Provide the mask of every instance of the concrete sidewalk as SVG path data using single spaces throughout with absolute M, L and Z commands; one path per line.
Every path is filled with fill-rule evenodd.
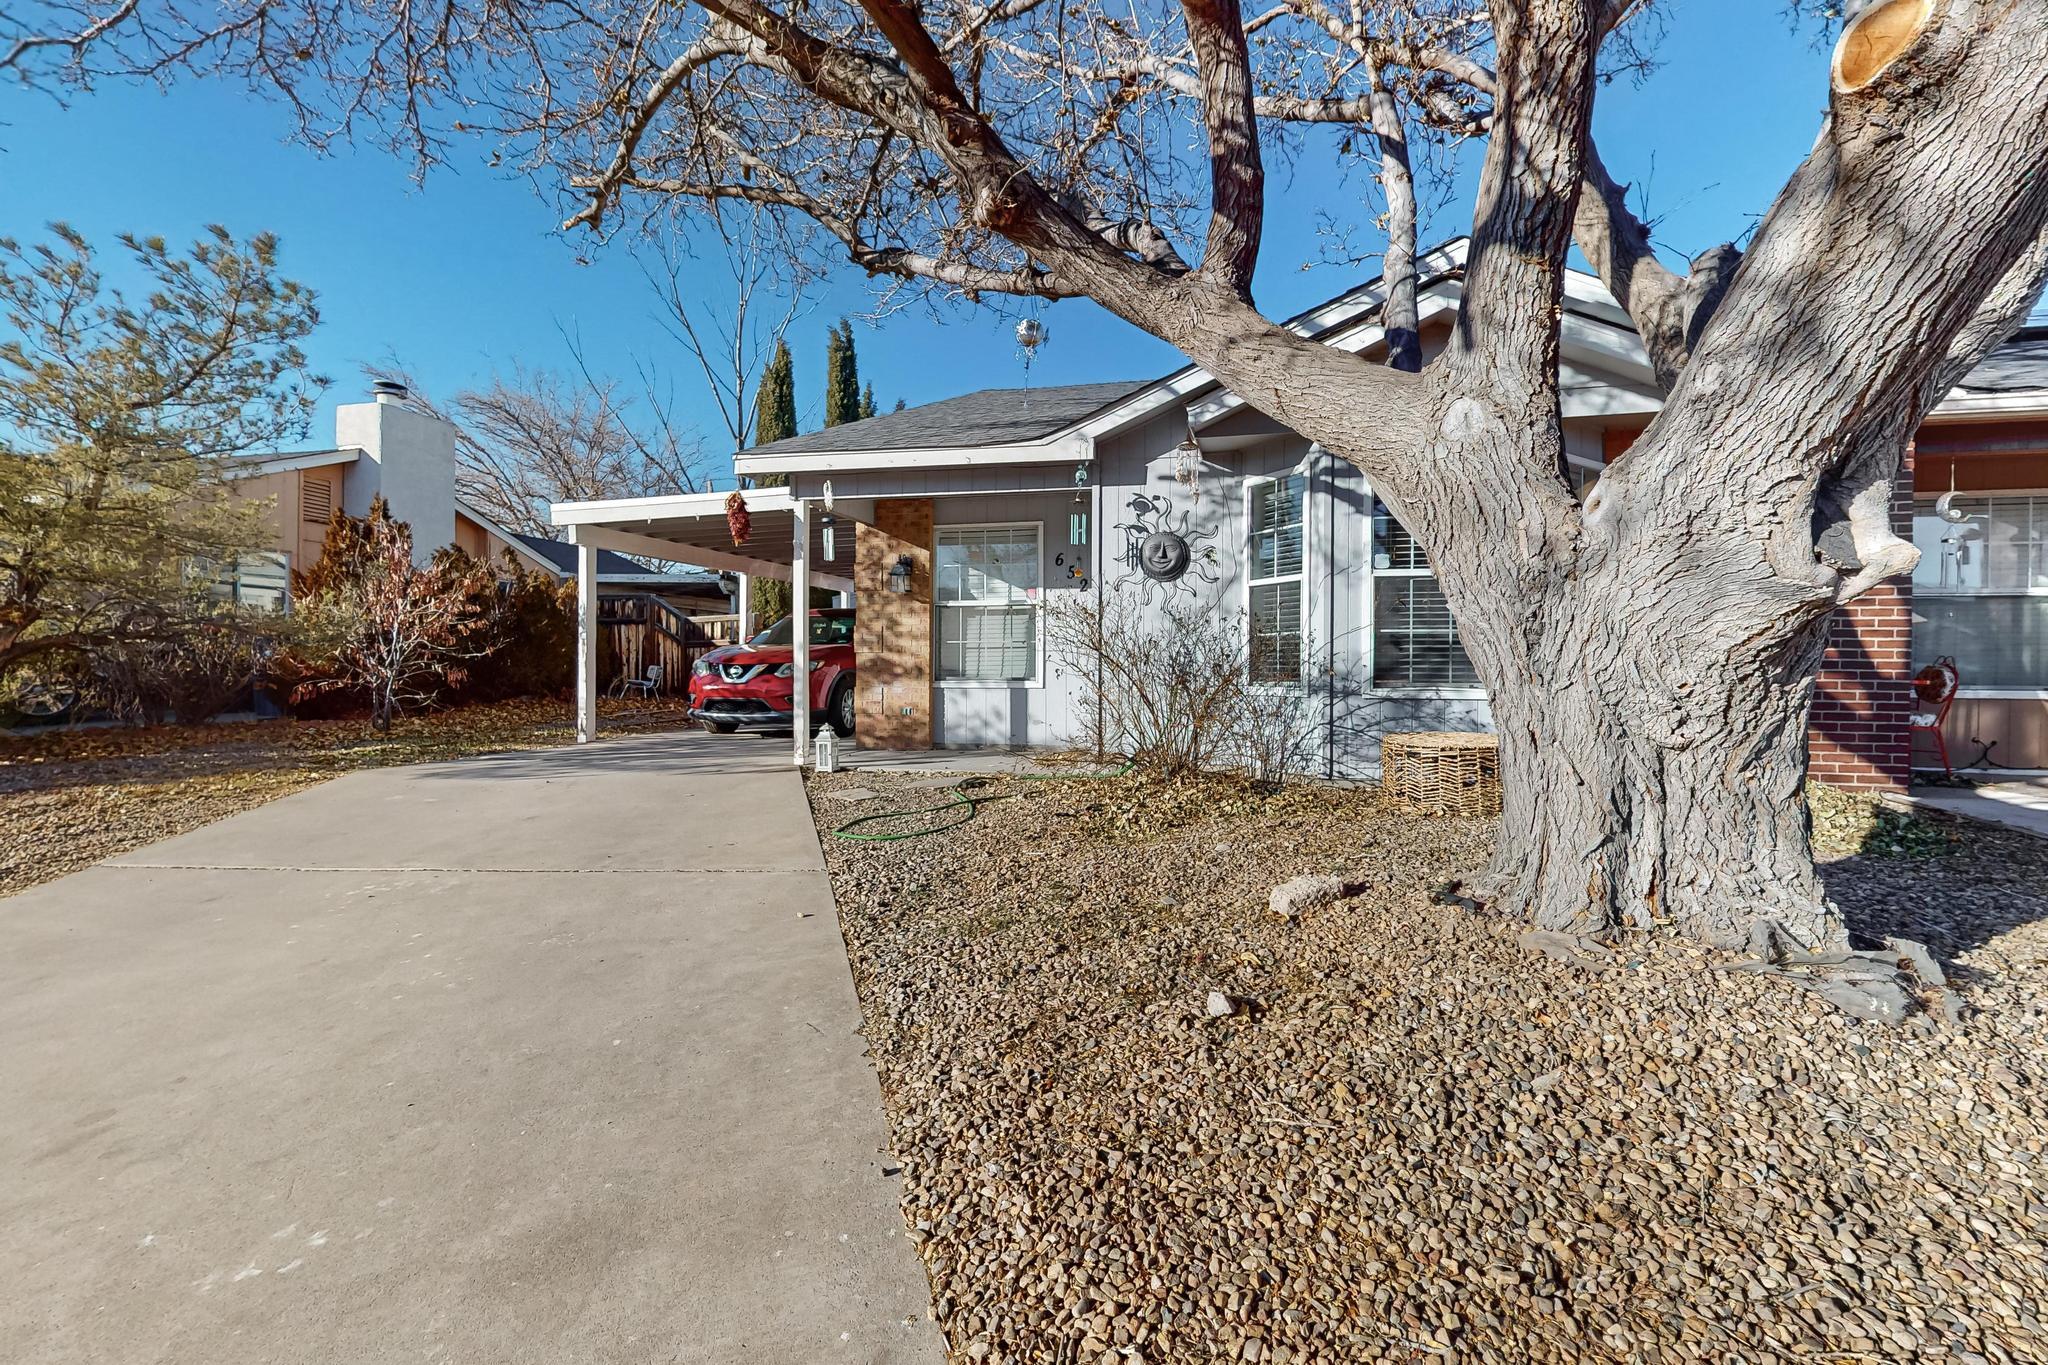
M 1973 787 L 1915 786 L 1910 791 L 1910 803 L 1940 810 L 2048 838 L 2048 777 L 2029 775 L 1995 775 L 1980 771 L 1964 774 L 1979 784 Z
M 0 1361 L 325 1362 L 942 1361 L 922 1268 L 903 1230 L 874 1077 L 816 840 L 783 745 L 685 733 L 611 740 L 590 747 L 354 774 L 0 903 Z

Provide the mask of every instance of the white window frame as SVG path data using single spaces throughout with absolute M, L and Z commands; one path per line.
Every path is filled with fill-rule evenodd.
M 931 614 L 933 681 L 935 686 L 947 690 L 1042 689 L 1045 685 L 1046 666 L 1044 609 L 1046 602 L 1046 569 L 1043 521 L 1020 521 L 937 524 L 933 532 L 933 573 Z M 944 605 L 975 605 L 971 603 L 941 603 L 938 589 L 938 543 L 941 536 L 950 532 L 999 530 L 1015 531 L 1028 529 L 1034 533 L 1039 581 L 1035 588 L 1027 590 L 1027 598 L 1035 613 L 1033 677 L 1028 680 L 946 678 L 939 676 L 940 636 L 940 612 Z
M 1381 686 L 1377 682 L 1377 582 L 1383 578 L 1437 578 L 1433 567 L 1413 568 L 1382 568 L 1377 564 L 1374 509 L 1381 500 L 1368 482 L 1365 488 L 1363 565 L 1366 571 L 1361 610 L 1363 643 L 1365 691 L 1367 695 L 1383 697 L 1446 700 L 1489 700 L 1484 686 L 1426 685 Z
M 1311 682 L 1311 610 L 1310 571 L 1315 549 L 1311 536 L 1310 498 L 1315 483 L 1306 458 L 1292 469 L 1273 474 L 1246 477 L 1243 481 L 1242 496 L 1244 572 L 1241 597 L 1248 668 L 1252 645 L 1252 594 L 1256 587 L 1292 581 L 1299 583 L 1300 619 L 1297 632 L 1301 642 L 1300 675 L 1295 681 L 1250 679 L 1252 686 L 1285 691 L 1305 691 Z M 1260 578 L 1255 575 L 1256 556 L 1254 548 L 1257 531 L 1255 516 L 1258 488 L 1292 478 L 1302 479 L 1301 524 L 1301 564 L 1297 573 Z
M 1915 599 L 1976 598 L 2039 597 L 2048 596 L 2048 587 L 2032 586 L 2021 589 L 1943 589 L 1914 583 L 1912 589 Z M 2048 699 L 2048 687 L 1973 687 L 1966 681 L 1956 694 L 1960 698 L 1994 700 Z M 2048 499 L 2048 488 L 2001 488 L 1964 490 L 1958 495 L 1965 499 L 2008 497 L 2013 498 Z M 1916 521 L 1921 515 L 1930 515 L 1939 494 L 1925 495 L 1914 492 L 1910 516 Z
M 282 577 L 276 613 L 280 615 L 290 615 L 292 610 L 291 576 L 293 571 L 293 557 L 289 551 L 249 550 L 236 555 L 231 563 L 216 573 L 209 586 L 214 599 L 236 607 L 251 605 L 241 600 L 245 561 L 256 558 L 271 559 Z

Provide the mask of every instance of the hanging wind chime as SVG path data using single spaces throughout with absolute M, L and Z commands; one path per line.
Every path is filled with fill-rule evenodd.
M 1089 472 L 1086 463 L 1077 463 L 1074 472 L 1074 507 L 1070 514 L 1069 544 L 1078 547 L 1087 546 L 1089 532 L 1088 493 Z
M 1180 486 L 1192 492 L 1198 490 L 1203 459 L 1202 449 L 1190 424 L 1187 436 L 1174 450 L 1173 478 Z
M 1032 317 L 1020 321 L 1016 326 L 1015 335 L 1023 364 L 1025 383 L 1024 387 L 1029 389 L 1031 368 L 1038 350 L 1049 338 L 1049 331 L 1039 319 Z

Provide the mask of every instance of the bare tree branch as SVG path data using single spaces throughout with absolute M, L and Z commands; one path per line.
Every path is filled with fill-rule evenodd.
M 1453 352 L 1465 367 L 1510 376 L 1529 401 L 1554 408 L 1557 334 L 1565 256 L 1569 247 L 1591 112 L 1602 7 L 1588 0 L 1533 0 L 1496 5 L 1497 80 L 1495 114 L 1475 203 L 1472 249 Z
M 1247 299 L 1257 259 L 1263 219 L 1264 174 L 1252 97 L 1247 42 L 1238 0 L 1183 0 L 1182 6 L 1200 77 L 1202 109 L 1208 133 L 1211 186 L 1211 215 L 1201 270 Z
M 43 49 L 62 48 L 73 63 L 81 58 L 85 49 L 134 16 L 139 0 L 122 0 L 115 8 L 106 14 L 89 20 L 72 33 L 31 33 L 17 36 L 0 57 L 0 71 L 24 72 L 28 58 Z

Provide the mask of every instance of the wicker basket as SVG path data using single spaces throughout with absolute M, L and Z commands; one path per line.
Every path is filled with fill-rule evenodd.
M 1501 799 L 1497 737 L 1491 734 L 1459 732 L 1392 733 L 1384 737 L 1382 751 L 1382 786 L 1388 795 L 1429 810 L 1476 816 L 1498 813 Z

